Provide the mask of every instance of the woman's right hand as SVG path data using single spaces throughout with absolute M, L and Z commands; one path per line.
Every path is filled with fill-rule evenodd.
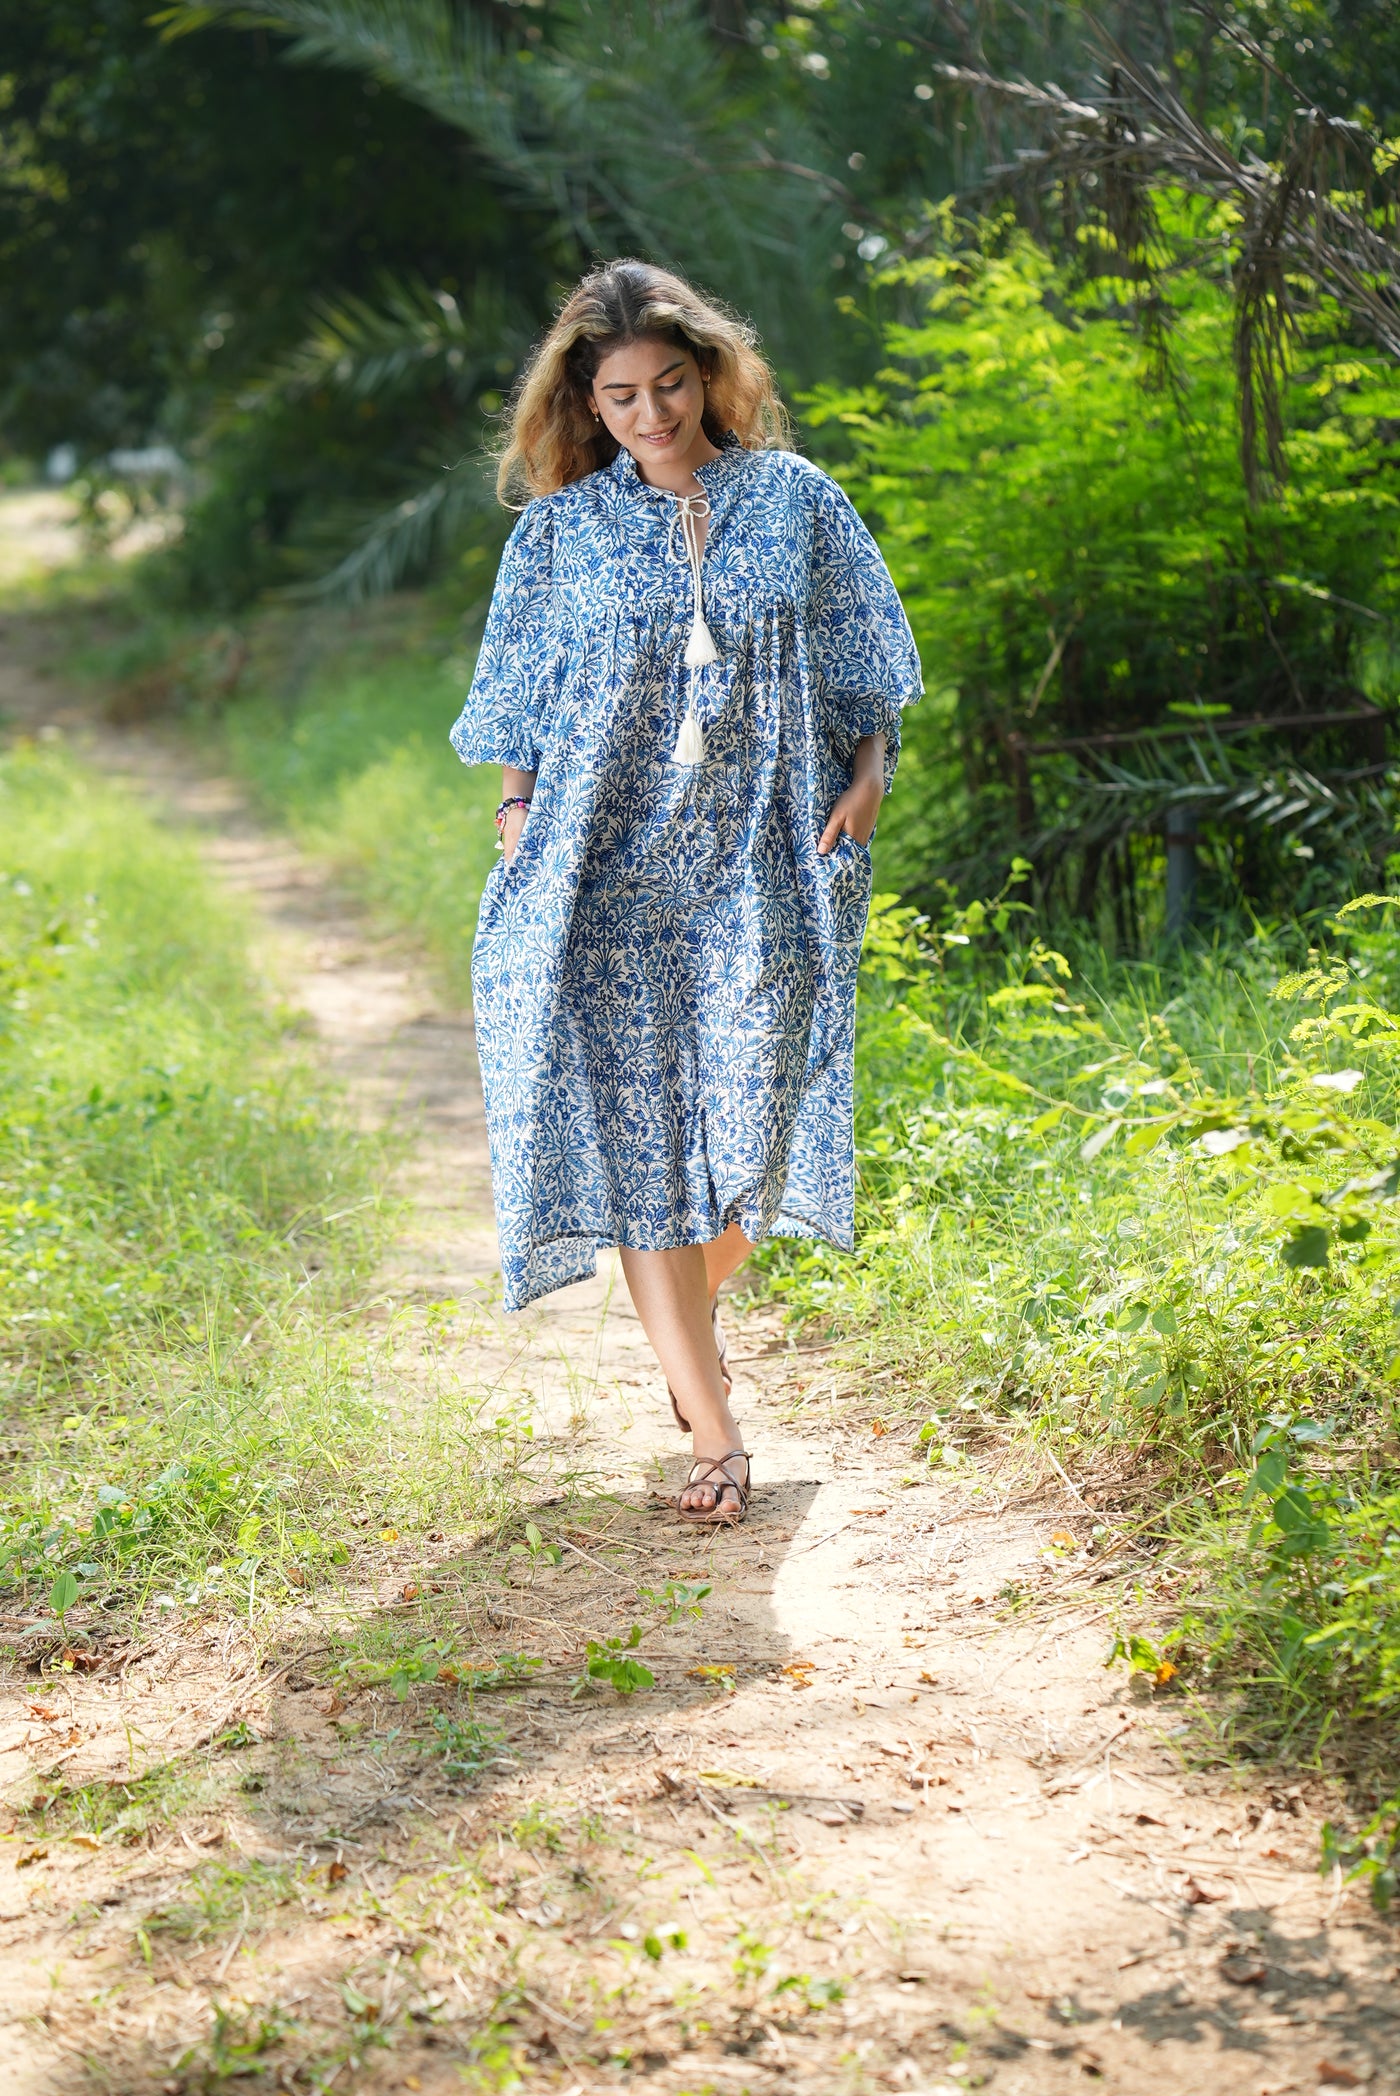
M 518 807 L 511 807 L 506 812 L 501 835 L 504 855 L 507 865 L 512 861 L 527 819 L 528 810 Z

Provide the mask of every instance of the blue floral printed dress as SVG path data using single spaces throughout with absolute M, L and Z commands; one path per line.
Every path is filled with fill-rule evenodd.
M 874 542 L 837 484 L 795 453 L 745 450 L 732 441 L 697 473 L 711 508 L 702 568 L 704 608 L 719 660 L 692 670 L 682 662 L 695 605 L 672 496 L 643 482 L 630 455 L 528 506 L 512 532 L 501 566 L 469 697 L 451 737 L 460 757 L 537 771 L 532 805 L 513 860 L 494 865 L 482 898 L 471 972 L 507 1310 L 595 1272 L 597 1246 L 669 1247 L 711 1241 L 736 1219 L 753 1242 L 778 1232 L 853 1244 L 854 1175 L 852 1109 L 855 979 L 870 890 L 870 853 L 844 835 L 827 857 L 815 845 L 863 735 L 884 733 L 893 777 L 901 707 L 921 693 L 918 657 L 895 589 Z M 701 763 L 674 761 L 678 727 L 692 699 L 705 736 Z

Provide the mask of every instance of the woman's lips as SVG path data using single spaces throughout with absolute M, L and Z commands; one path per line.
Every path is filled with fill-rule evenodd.
M 641 433 L 641 440 L 649 444 L 659 445 L 671 442 L 677 434 L 676 428 L 654 433 Z

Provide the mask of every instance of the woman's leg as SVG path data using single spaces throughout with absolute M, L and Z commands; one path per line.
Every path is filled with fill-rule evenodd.
M 719 1457 L 745 1446 L 724 1390 L 711 1319 L 712 1292 L 753 1248 L 733 1227 L 711 1245 L 648 1251 L 620 1247 L 623 1269 L 637 1314 L 691 1431 L 696 1458 Z M 681 1499 L 682 1508 L 707 1512 L 716 1505 L 716 1486 L 707 1483 L 688 1488 Z
M 755 1248 L 736 1221 L 730 1224 L 721 1236 L 701 1247 L 704 1254 L 707 1286 L 710 1297 L 714 1298 L 722 1282 L 741 1267 Z

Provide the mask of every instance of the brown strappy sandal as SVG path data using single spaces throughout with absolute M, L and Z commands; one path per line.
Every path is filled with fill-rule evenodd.
M 733 1381 L 728 1365 L 728 1348 L 727 1337 L 720 1326 L 718 1300 L 712 1301 L 712 1328 L 714 1333 L 726 1401 L 732 1393 Z M 689 1423 L 681 1413 L 673 1390 L 668 1384 L 667 1389 L 673 1415 L 681 1431 L 687 1433 L 691 1431 Z
M 698 1485 L 712 1485 L 716 1494 L 715 1506 L 709 1509 L 687 1509 L 680 1506 L 678 1496 L 676 1507 L 679 1519 L 693 1525 L 740 1525 L 746 1517 L 752 1488 L 751 1459 L 745 1450 L 733 1450 L 718 1458 L 698 1458 L 692 1466 L 685 1490 Z M 735 1460 L 741 1460 L 746 1467 L 743 1482 L 730 1475 L 724 1466 Z M 738 1500 L 737 1508 L 725 1505 L 725 1492 L 732 1492 Z

